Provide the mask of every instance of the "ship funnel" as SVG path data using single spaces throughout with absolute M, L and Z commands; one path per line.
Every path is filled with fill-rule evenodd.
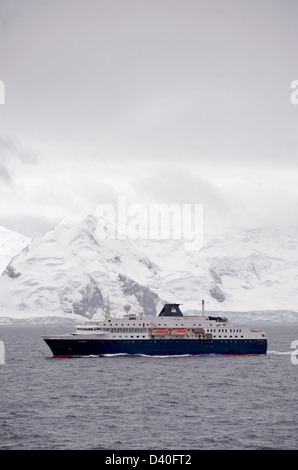
M 204 317 L 204 302 L 206 301 L 202 300 L 201 303 L 202 301 L 202 314 Z

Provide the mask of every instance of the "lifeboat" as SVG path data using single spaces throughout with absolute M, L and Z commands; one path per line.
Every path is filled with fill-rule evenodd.
M 171 332 L 173 334 L 179 334 L 183 335 L 189 333 L 189 330 L 185 328 L 174 328 L 176 329 L 172 329 Z
M 204 334 L 204 330 L 202 329 L 197 329 L 193 330 L 194 334 Z
M 169 329 L 155 328 L 157 329 L 152 329 L 151 332 L 153 335 L 164 335 L 168 333 L 169 333 Z

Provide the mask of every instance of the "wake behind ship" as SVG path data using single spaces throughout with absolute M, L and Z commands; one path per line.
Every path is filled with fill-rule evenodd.
M 79 325 L 74 333 L 52 336 L 43 336 L 44 340 L 51 350 L 54 357 L 97 356 L 114 354 L 145 355 L 190 355 L 213 354 L 241 355 L 266 354 L 267 348 L 267 340 L 264 332 L 231 323 L 227 318 L 206 316 L 204 312 L 204 301 L 202 301 L 202 314 L 194 316 L 183 316 L 178 304 L 165 304 L 158 316 L 149 316 L 142 313 L 137 315 L 129 313 L 130 306 L 125 306 L 126 314 L 121 318 L 111 318 L 109 308 L 106 312 L 105 319 L 101 321 L 90 321 L 83 325 Z

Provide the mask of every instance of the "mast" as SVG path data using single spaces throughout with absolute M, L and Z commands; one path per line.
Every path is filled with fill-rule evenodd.
M 107 301 L 105 305 L 104 306 L 104 311 L 105 319 L 108 320 L 110 319 L 110 311 L 109 296 L 107 297 Z

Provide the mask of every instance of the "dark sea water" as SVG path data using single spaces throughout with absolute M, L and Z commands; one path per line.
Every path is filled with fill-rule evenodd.
M 157 450 L 188 449 L 224 450 L 231 449 L 285 449 L 290 450 L 298 448 L 297 416 L 298 404 L 297 382 L 298 366 L 291 362 L 291 342 L 298 339 L 298 324 L 275 325 L 265 324 L 261 327 L 266 331 L 269 341 L 268 354 L 264 356 L 210 356 L 158 357 L 129 356 L 77 358 L 54 358 L 40 335 L 70 331 L 69 327 L 50 326 L 0 327 L 0 340 L 5 344 L 5 364 L 0 366 L 0 449 L 41 449 L 45 450 L 114 449 L 153 449 Z

